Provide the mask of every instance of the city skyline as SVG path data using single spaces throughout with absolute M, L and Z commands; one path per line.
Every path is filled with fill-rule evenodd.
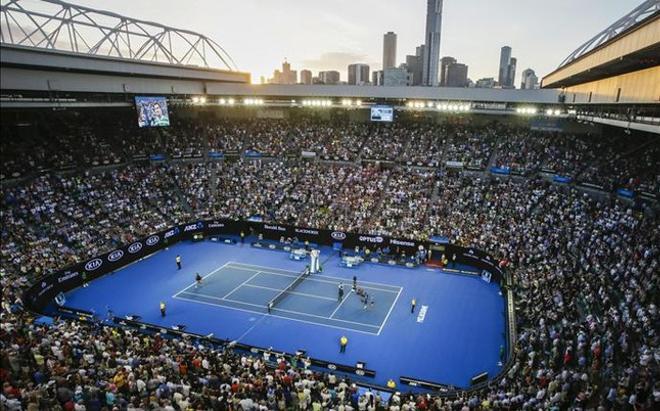
M 199 32 L 212 38 L 222 45 L 233 58 L 240 70 L 250 72 L 253 82 L 259 83 L 260 77 L 271 78 L 274 68 L 280 66 L 285 56 L 293 68 L 317 71 L 338 70 L 345 76 L 347 65 L 357 63 L 367 63 L 374 71 L 382 68 L 382 43 L 384 33 L 392 31 L 397 34 L 397 66 L 405 61 L 405 55 L 414 54 L 416 47 L 425 42 L 426 0 L 390 0 L 386 6 L 375 0 L 352 1 L 338 0 L 330 5 L 314 0 L 303 2 L 284 0 L 277 2 L 260 2 L 256 0 L 245 0 L 241 2 L 200 0 L 193 3 L 194 7 L 181 8 L 178 1 L 162 0 L 156 9 L 151 1 L 133 0 L 75 0 L 76 3 Z M 501 0 L 496 7 L 489 0 L 444 1 L 440 56 L 453 56 L 470 67 L 469 77 L 475 81 L 480 78 L 498 77 L 499 52 L 502 46 L 511 45 L 518 60 L 518 67 L 533 68 L 540 78 L 552 71 L 577 46 L 637 6 L 641 1 L 585 0 L 578 3 L 570 0 L 559 0 L 554 2 Z M 590 12 L 590 19 L 584 21 L 579 14 Z

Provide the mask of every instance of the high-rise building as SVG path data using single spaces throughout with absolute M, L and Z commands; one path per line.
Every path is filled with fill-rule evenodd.
M 383 70 L 374 70 L 372 73 L 372 85 L 377 86 L 382 86 L 383 84 Z
M 457 62 L 455 58 L 448 56 L 444 57 L 440 60 L 440 80 L 439 85 L 442 86 L 447 86 L 447 69 L 449 65 L 458 63 Z
M 364 85 L 369 83 L 369 73 L 370 69 L 368 65 L 359 63 L 357 64 L 352 64 L 348 66 L 348 85 Z
M 530 67 L 522 72 L 521 77 L 522 77 L 521 82 L 521 89 L 535 89 L 539 88 L 538 79 L 534 71 Z
M 334 70 L 329 70 L 331 71 L 323 71 L 319 72 L 319 79 L 321 83 L 328 85 L 335 85 L 339 83 L 340 81 L 340 74 L 339 72 Z
M 415 55 L 406 55 L 406 65 L 411 76 L 411 85 L 417 86 L 422 84 L 423 66 L 424 50 L 424 45 L 419 45 L 416 49 Z
M 396 67 L 396 59 L 397 39 L 397 35 L 393 32 L 388 32 L 384 35 L 383 46 L 383 69 L 391 68 Z
M 275 70 L 272 77 L 269 81 L 269 83 L 274 84 L 297 84 L 297 71 L 291 69 L 290 63 L 285 60 L 282 64 L 282 70 Z
M 300 71 L 300 80 L 301 84 L 307 85 L 311 85 L 313 80 L 312 73 L 310 70 L 305 69 Z
M 443 0 L 427 0 L 427 13 L 426 18 L 425 41 L 423 68 L 423 75 L 422 84 L 429 86 L 437 86 L 439 81 L 439 63 L 441 32 L 442 16 Z
M 510 46 L 505 46 L 501 48 L 498 78 L 498 82 L 502 87 L 506 86 L 507 82 L 508 65 L 511 58 L 511 54 L 512 50 Z
M 498 81 L 499 85 L 503 88 L 515 88 L 515 82 L 516 58 L 511 56 L 511 47 L 507 46 L 501 47 L 500 60 L 499 70 L 498 77 Z
M 482 78 L 478 80 L 475 84 L 476 89 L 477 88 L 494 88 L 496 83 L 494 78 L 492 77 L 488 77 L 490 78 Z
M 509 62 L 509 63 L 507 71 L 507 82 L 506 87 L 509 88 L 515 88 L 515 75 L 517 60 L 516 58 L 512 57 Z
M 383 77 L 382 86 L 410 86 L 410 74 L 405 66 L 395 68 L 390 68 L 383 70 Z
M 448 65 L 447 65 L 445 73 L 445 87 L 468 87 L 468 66 L 464 64 L 454 62 Z

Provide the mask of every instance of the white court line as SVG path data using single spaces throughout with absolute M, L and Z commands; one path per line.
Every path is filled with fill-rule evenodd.
M 268 270 L 261 270 L 263 271 L 272 270 L 283 271 L 300 274 L 300 272 L 291 270 L 281 269 L 274 267 L 269 267 L 257 265 L 241 263 L 239 262 L 229 262 L 230 265 L 241 265 L 251 267 L 249 266 L 266 269 Z M 385 291 L 389 291 L 395 293 L 398 291 L 391 290 L 401 288 L 400 287 L 382 283 L 371 282 L 367 281 L 358 281 L 359 283 L 364 284 L 370 284 L 378 286 L 389 287 L 390 290 L 382 290 Z M 348 281 L 352 279 L 331 276 L 320 274 L 314 274 L 314 276 L 344 281 Z
M 390 308 L 385 318 L 378 331 L 377 335 L 381 335 L 380 334 L 387 321 L 397 302 L 401 293 L 402 289 L 403 288 L 401 288 Z
M 261 271 L 257 271 L 256 273 L 246 280 L 240 284 L 231 291 L 222 297 L 222 299 L 226 298 L 227 297 L 235 292 L 242 287 L 251 280 L 255 277 L 261 273 Z
M 284 309 L 275 307 L 271 309 L 274 311 L 279 311 L 286 312 L 299 315 L 319 318 L 327 320 L 337 321 L 347 323 L 374 328 L 378 328 L 379 326 L 363 323 L 346 320 L 330 318 L 313 314 Z M 193 295 L 198 296 L 214 299 L 214 300 L 230 302 L 252 306 L 261 308 L 265 308 L 265 305 L 256 304 L 228 298 L 222 298 L 214 296 L 202 294 L 196 294 L 188 293 Z M 285 318 L 290 318 L 288 317 L 282 317 Z
M 211 295 L 205 294 L 187 292 L 187 294 L 193 295 L 196 296 L 208 298 L 220 301 L 226 301 L 239 303 L 252 306 L 263 308 L 265 309 L 265 306 L 263 305 L 246 302 L 238 300 L 234 300 L 229 298 L 219 297 Z
M 335 299 L 328 297 L 305 293 L 293 291 L 288 291 L 284 293 L 286 294 L 297 295 L 303 296 L 320 299 L 332 301 L 336 301 Z M 281 289 L 250 284 L 245 284 L 242 286 L 246 287 L 250 287 L 275 291 L 284 291 L 284 289 Z
M 366 334 L 371 336 L 375 336 L 379 335 L 373 332 L 359 330 L 352 328 L 348 328 L 325 324 L 287 317 L 275 315 L 276 314 L 267 314 L 271 317 L 274 317 L 309 324 L 324 327 L 328 327 L 342 330 L 347 331 L 351 331 L 359 333 Z M 263 312 L 256 311 L 233 307 L 225 305 L 216 304 L 198 300 L 195 300 L 183 297 L 174 297 L 177 299 L 188 301 L 194 303 L 204 304 L 212 306 L 256 314 L 260 314 L 260 315 L 264 316 L 267 315 Z
M 342 305 L 347 299 L 350 294 L 354 292 L 353 291 L 352 288 L 344 297 L 341 302 L 340 302 L 336 308 L 331 314 L 329 318 L 332 319 L 336 313 Z
M 204 279 L 212 275 L 226 267 L 231 262 L 228 262 L 213 271 L 202 277 Z M 192 283 L 172 296 L 173 298 L 187 290 L 196 284 L 196 280 Z
M 331 318 L 326 317 L 308 313 L 302 313 L 295 311 L 288 310 L 276 307 L 272 310 L 287 312 L 294 314 L 304 315 L 323 319 L 327 320 L 338 321 L 342 322 L 347 323 L 374 328 L 378 328 L 380 327 L 376 325 L 357 322 L 346 320 Z
M 332 281 L 315 278 L 318 275 L 309 275 L 311 276 L 305 277 L 304 281 L 313 281 L 331 284 L 338 285 L 338 281 Z M 377 287 L 369 286 L 364 286 L 362 288 L 380 291 L 395 294 L 401 291 L 401 287 L 388 286 L 394 288 L 398 288 L 399 291 L 395 291 L 390 289 L 385 289 Z M 265 274 L 293 278 L 299 277 L 299 275 L 290 275 L 273 272 L 264 270 L 260 273 Z M 339 280 L 343 280 L 341 282 L 349 283 L 349 279 L 335 277 L 325 276 L 320 276 L 326 278 L 331 278 Z M 233 265 L 228 267 L 229 268 L 248 271 L 254 271 L 254 269 L 242 268 L 233 266 L 234 263 L 229 263 Z M 359 281 L 359 284 L 369 284 L 386 285 L 377 283 L 365 282 Z M 293 270 L 289 272 L 295 273 Z M 281 270 L 284 271 L 289 271 L 287 270 Z

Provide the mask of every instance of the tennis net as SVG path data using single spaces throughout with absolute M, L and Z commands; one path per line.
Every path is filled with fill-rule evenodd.
M 288 286 L 277 295 L 268 303 L 268 307 L 274 307 L 280 303 L 284 299 L 287 294 L 291 292 L 305 280 L 310 275 L 309 268 L 305 268 L 299 277 L 298 277 Z

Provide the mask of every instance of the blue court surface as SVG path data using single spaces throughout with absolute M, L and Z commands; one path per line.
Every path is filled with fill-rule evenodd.
M 486 283 L 476 276 L 456 274 L 423 267 L 413 269 L 366 263 L 354 269 L 341 267 L 338 253 L 329 248 L 322 248 L 323 273 L 310 275 L 297 282 L 307 262 L 290 260 L 286 252 L 206 241 L 197 243 L 182 242 L 68 293 L 66 306 L 96 312 L 102 317 L 110 308 L 116 316 L 139 315 L 144 322 L 168 326 L 185 324 L 190 332 L 206 335 L 212 333 L 215 337 L 286 352 L 304 350 L 312 357 L 335 363 L 354 366 L 360 360 L 377 373 L 376 377 L 364 380 L 384 386 L 390 378 L 398 382 L 400 375 L 466 388 L 473 376 L 487 370 L 492 377 L 499 372 L 499 350 L 505 343 L 504 301 L 498 285 Z M 361 298 L 351 289 L 353 275 L 358 277 L 358 284 L 375 302 L 365 308 Z M 344 335 L 350 339 L 346 353 L 339 353 L 338 339 Z M 279 294 L 282 298 L 268 315 L 267 304 Z M 160 317 L 159 301 L 167 304 L 167 316 Z M 175 255 L 182 256 L 182 269 L 178 270 L 175 263 Z M 194 280 L 196 272 L 205 277 L 199 286 Z M 410 302 L 415 297 L 418 309 L 412 314 Z M 339 299 L 338 286 L 344 284 L 344 295 Z

